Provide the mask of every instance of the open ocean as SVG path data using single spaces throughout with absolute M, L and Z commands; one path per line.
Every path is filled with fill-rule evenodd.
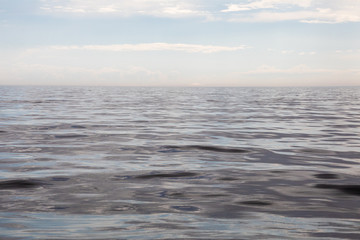
M 1 146 L 0 155 L 0 239 L 233 239 L 360 239 L 360 88 L 200 88 L 82 87 L 19 87 L 1 86 L 0 91 Z

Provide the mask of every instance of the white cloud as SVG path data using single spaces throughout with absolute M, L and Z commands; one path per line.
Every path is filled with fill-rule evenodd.
M 245 4 L 229 4 L 227 5 L 227 9 L 221 11 L 224 12 L 228 12 L 247 11 L 257 9 L 263 9 L 280 8 L 284 6 L 286 7 L 291 6 L 296 6 L 306 8 L 306 7 L 310 7 L 311 5 L 312 0 L 258 0 L 254 1 L 250 1 L 249 3 Z
M 280 51 L 281 54 L 288 55 L 292 55 L 307 56 L 305 55 L 309 56 L 314 55 L 317 53 L 314 51 L 308 52 L 302 51 L 300 52 L 292 50 L 284 50 Z
M 287 21 L 298 21 L 306 23 L 330 23 L 353 22 L 360 22 L 360 1 L 338 0 L 322 1 L 300 0 L 297 1 L 293 0 L 258 0 L 256 1 L 251 1 L 246 4 L 229 4 L 226 9 L 222 10 L 222 12 L 231 14 L 230 21 L 249 22 L 264 22 Z
M 354 53 L 360 53 L 360 49 L 349 49 L 345 50 L 336 50 L 335 52 L 339 54 L 343 54 Z
M 231 21 L 246 22 L 265 22 L 288 21 L 297 21 L 305 23 L 331 23 L 354 22 L 360 22 L 360 1 L 344 0 L 313 1 L 305 0 L 294 1 L 290 0 L 259 0 L 255 1 L 251 1 L 246 4 L 229 4 L 226 9 L 222 10 L 222 12 L 230 14 L 228 19 Z
M 115 0 L 69 0 L 65 1 L 53 0 L 42 0 L 41 10 L 45 13 L 50 14 L 89 16 L 98 15 L 106 15 L 123 17 L 140 16 L 149 16 L 169 18 L 179 18 L 198 17 L 207 20 L 236 21 L 241 22 L 265 22 L 288 21 L 297 21 L 305 23 L 331 23 L 354 22 L 360 22 L 360 0 L 249 0 L 245 1 L 235 0 L 224 0 L 219 3 L 215 0 L 142 0 L 121 1 Z
M 328 73 L 335 72 L 338 70 L 330 69 L 315 69 L 303 64 L 302 64 L 289 68 L 278 68 L 273 66 L 267 65 L 262 65 L 256 69 L 251 71 L 243 72 L 246 74 L 258 74 L 277 73 L 281 73 L 296 74 L 315 73 Z
M 232 47 L 227 46 L 205 45 L 192 44 L 188 44 L 156 43 L 144 43 L 142 44 L 125 44 L 103 45 L 85 45 L 77 46 L 79 45 L 61 46 L 52 46 L 49 48 L 56 50 L 81 50 L 104 51 L 163 51 L 181 51 L 191 53 L 212 53 L 228 51 L 236 51 L 245 49 L 248 46 L 243 45 Z
M 237 22 L 267 22 L 290 21 L 297 21 L 305 23 L 324 23 L 331 24 L 347 22 L 360 22 L 360 14 L 354 13 L 351 11 L 344 11 L 328 9 L 321 9 L 319 8 L 314 10 L 308 11 L 301 11 L 303 10 L 295 11 L 282 12 L 264 11 L 258 12 L 246 15 L 235 15 L 229 18 L 230 21 Z M 359 9 L 360 12 L 360 6 Z
M 193 17 L 199 16 L 207 18 L 210 17 L 209 13 L 204 10 L 200 10 L 198 6 L 194 4 L 189 0 L 185 1 L 167 0 L 136 0 L 128 1 L 106 0 L 94 0 L 90 1 L 84 0 L 70 0 L 66 1 L 48 0 L 43 0 L 43 6 L 40 8 L 45 12 L 54 14 L 58 13 L 63 14 L 80 14 L 84 15 L 99 14 L 112 14 L 124 17 L 136 15 L 143 15 L 161 17 Z

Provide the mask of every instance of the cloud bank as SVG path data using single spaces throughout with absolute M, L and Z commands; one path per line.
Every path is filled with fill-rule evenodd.
M 225 21 L 248 22 L 266 22 L 289 21 L 296 21 L 306 23 L 329 23 L 360 22 L 360 1 L 356 0 L 264 0 L 233 1 L 227 0 L 222 1 L 218 0 L 136 0 L 128 1 L 106 0 L 95 0 L 91 1 L 79 0 L 57 1 L 59 0 L 42 0 L 41 11 L 50 14 L 89 16 L 97 15 L 126 17 L 137 16 L 147 16 L 169 18 L 182 18 L 197 17 L 212 21 L 216 20 Z
M 307 8 L 311 6 L 311 0 L 259 0 L 255 1 L 250 1 L 247 3 L 233 4 L 229 4 L 227 5 L 227 9 L 221 11 L 224 12 L 231 12 L 246 11 L 258 9 L 277 9 L 283 7 L 295 6 L 305 8 Z
M 80 46 L 76 45 L 66 46 L 52 46 L 49 48 L 56 50 L 80 50 L 103 51 L 116 51 L 114 52 L 121 51 L 179 51 L 191 53 L 212 53 L 228 51 L 236 51 L 244 49 L 248 47 L 244 45 L 233 47 L 225 46 L 207 45 L 187 44 L 157 43 L 145 43 L 141 44 L 124 44 L 102 45 L 84 45 Z
M 42 11 L 53 13 L 61 13 L 87 15 L 93 14 L 116 15 L 124 17 L 134 16 L 135 15 L 141 16 L 143 15 L 159 17 L 171 17 L 175 18 L 180 17 L 196 17 L 198 16 L 205 17 L 209 14 L 191 1 L 161 0 L 136 0 L 128 1 L 106 0 L 94 0 L 90 1 L 82 0 L 70 0 L 66 1 L 48 0 L 42 0 L 43 4 L 41 7 Z

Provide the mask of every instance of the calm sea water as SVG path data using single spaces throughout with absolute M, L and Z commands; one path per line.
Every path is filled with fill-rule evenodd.
M 0 239 L 360 239 L 360 88 L 140 88 L 94 87 L 0 87 L 1 150 L 0 155 Z

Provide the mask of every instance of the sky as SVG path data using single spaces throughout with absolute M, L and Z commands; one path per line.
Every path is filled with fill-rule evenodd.
M 360 86 L 360 0 L 102 0 L 0 0 L 0 85 L 73 85 L 118 86 Z

